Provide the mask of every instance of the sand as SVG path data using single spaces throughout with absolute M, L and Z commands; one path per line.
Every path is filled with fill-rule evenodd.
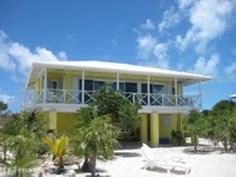
M 183 176 L 196 177 L 236 177 L 236 153 L 222 153 L 222 151 L 212 151 L 212 147 L 208 146 L 200 146 L 201 151 L 197 153 L 193 152 L 193 146 L 186 146 L 184 147 L 167 147 L 153 148 L 153 151 L 157 154 L 161 153 L 162 154 L 180 156 L 186 159 L 191 166 L 191 172 L 186 175 L 182 174 L 170 173 L 168 174 L 157 170 L 153 171 L 148 170 L 144 168 L 145 164 L 145 159 L 142 157 L 140 149 L 132 149 L 116 150 L 116 154 L 114 159 L 110 161 L 104 162 L 99 161 L 97 165 L 98 172 L 100 176 L 127 177 L 152 177 L 156 176 L 160 177 L 167 176 L 179 177 Z M 85 174 L 78 174 L 75 176 L 80 177 L 89 175 L 89 173 Z
M 216 150 L 213 151 L 211 146 L 205 142 L 206 143 L 198 148 L 202 151 L 197 153 L 193 152 L 193 146 L 175 147 L 166 147 L 152 148 L 156 155 L 161 154 L 179 156 L 187 160 L 191 167 L 191 171 L 188 175 L 172 173 L 167 174 L 167 173 L 159 170 L 155 170 L 151 171 L 144 168 L 145 164 L 145 160 L 141 153 L 140 148 L 124 149 L 115 151 L 115 155 L 113 160 L 105 161 L 107 162 L 98 161 L 97 166 L 98 174 L 101 176 L 124 177 L 172 177 L 185 177 L 183 176 L 192 177 L 236 177 L 236 153 L 222 153 L 222 151 Z M 80 177 L 90 176 L 90 173 L 79 173 L 75 176 Z M 0 177 L 4 176 L 0 172 Z

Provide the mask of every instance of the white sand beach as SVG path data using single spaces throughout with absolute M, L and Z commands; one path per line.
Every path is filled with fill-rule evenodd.
M 170 173 L 168 174 L 163 172 L 157 171 L 152 171 L 144 169 L 145 163 L 145 159 L 142 157 L 140 149 L 132 149 L 117 150 L 116 153 L 115 159 L 110 161 L 104 162 L 99 161 L 97 167 L 99 171 L 99 176 L 128 177 L 152 177 L 157 176 L 161 177 L 168 176 L 175 177 L 179 176 L 200 177 L 236 177 L 236 153 L 223 153 L 219 151 L 213 151 L 194 153 L 192 151 L 192 146 L 187 146 L 185 147 L 165 147 L 155 148 L 154 151 L 157 155 L 158 153 L 179 156 L 180 156 L 186 159 L 191 166 L 191 173 L 186 175 L 182 174 Z M 85 174 L 77 174 L 76 176 L 80 177 L 89 175 L 89 173 Z M 210 147 L 201 146 L 200 148 L 203 149 Z
M 188 161 L 191 166 L 191 172 L 187 175 L 179 173 L 175 173 L 171 172 L 168 175 L 166 172 L 158 170 L 149 170 L 145 169 L 145 160 L 141 153 L 140 148 L 124 149 L 115 151 L 115 156 L 113 160 L 106 161 L 106 162 L 98 160 L 97 164 L 97 168 L 98 174 L 102 177 L 157 177 L 155 176 L 162 177 L 211 177 L 236 177 L 236 153 L 223 153 L 222 151 L 216 150 L 212 151 L 212 147 L 208 145 L 199 146 L 200 151 L 196 152 L 198 153 L 193 152 L 193 146 L 173 147 L 166 147 L 152 148 L 152 149 L 156 155 L 161 154 L 172 156 L 179 156 L 183 158 Z M 77 173 L 75 177 L 86 177 L 90 176 L 90 173 Z M 4 177 L 3 173 L 0 173 L 0 177 Z

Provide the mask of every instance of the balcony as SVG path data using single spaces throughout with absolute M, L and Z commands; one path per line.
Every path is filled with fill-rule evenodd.
M 31 109 L 36 109 L 42 106 L 54 106 L 54 109 L 64 106 L 65 107 L 69 105 L 78 108 L 81 106 L 85 106 L 95 100 L 94 95 L 95 91 L 91 91 L 87 90 L 83 92 L 80 90 L 53 89 L 46 89 L 36 90 L 32 89 L 30 90 L 26 90 L 24 94 L 24 110 Z M 169 94 L 158 94 L 138 93 L 124 92 L 120 92 L 121 95 L 128 100 L 133 104 L 138 102 L 142 107 L 142 108 L 146 107 L 150 108 L 165 107 L 169 108 L 169 109 L 178 107 L 179 108 L 196 108 L 200 107 L 200 95 L 184 96 Z

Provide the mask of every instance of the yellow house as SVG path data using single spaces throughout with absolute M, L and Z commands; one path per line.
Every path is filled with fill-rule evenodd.
M 45 117 L 49 118 L 49 130 L 53 130 L 60 134 L 65 132 L 71 128 L 74 122 L 76 111 L 82 107 L 87 106 L 93 99 L 93 93 L 106 83 L 109 83 L 132 103 L 135 103 L 138 98 L 142 107 L 139 111 L 140 115 L 140 141 L 149 143 L 153 146 L 157 146 L 163 142 L 170 142 L 172 129 L 182 131 L 182 120 L 185 115 L 191 108 L 201 108 L 201 90 L 200 83 L 212 79 L 211 77 L 207 76 L 169 70 L 147 67 L 125 64 L 96 61 L 58 61 L 54 62 L 33 62 L 25 88 L 24 97 L 24 110 L 29 111 L 37 110 L 44 113 Z M 184 87 L 197 83 L 199 84 L 199 95 L 184 95 Z

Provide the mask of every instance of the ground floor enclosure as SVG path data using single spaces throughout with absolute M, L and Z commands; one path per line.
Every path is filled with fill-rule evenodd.
M 149 114 L 141 114 L 140 129 L 140 138 L 141 142 L 146 143 L 154 147 L 159 145 L 162 144 L 170 144 L 172 141 L 172 130 L 177 131 L 182 131 L 183 128 L 182 123 L 184 115 L 182 114 L 167 114 L 151 113 Z
M 172 130 L 178 131 L 182 131 L 182 125 L 183 115 L 181 114 L 164 114 L 154 113 L 146 114 L 148 113 L 144 113 L 140 114 L 140 135 L 139 135 L 141 143 L 146 143 L 152 146 L 158 146 L 161 144 L 167 144 L 171 143 L 172 139 L 172 138 L 171 134 Z M 48 120 L 48 130 L 53 131 L 59 135 L 71 133 L 69 132 L 72 130 L 75 123 L 76 117 L 76 113 L 51 112 L 45 112 L 44 115 Z

